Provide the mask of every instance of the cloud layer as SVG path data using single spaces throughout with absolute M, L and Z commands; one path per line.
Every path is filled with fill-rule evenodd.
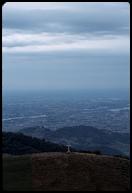
M 114 36 L 110 35 L 100 36 L 94 36 L 87 34 L 83 35 L 74 34 L 70 34 L 58 33 L 54 34 L 50 33 L 39 33 L 35 34 L 13 33 L 14 34 L 6 35 L 3 38 L 3 52 L 12 53 L 21 53 L 19 52 L 25 53 L 30 52 L 28 53 L 37 52 L 60 51 L 75 50 L 84 50 L 91 51 L 95 50 L 98 51 L 98 50 L 114 52 L 129 52 L 129 38 L 126 36 Z
M 29 78 L 30 70 L 32 69 L 31 64 L 36 64 L 38 69 L 46 74 L 47 79 L 42 78 L 42 76 L 40 81 L 39 76 L 31 75 L 30 88 L 34 85 L 37 85 L 46 88 L 50 85 L 50 80 L 55 83 L 51 86 L 53 88 L 54 84 L 59 87 L 71 87 L 66 78 L 69 74 L 73 73 L 73 87 L 76 87 L 76 83 L 82 87 L 84 83 L 86 88 L 91 87 L 88 81 L 96 87 L 100 86 L 105 87 L 119 86 L 128 87 L 129 73 L 130 36 L 130 8 L 128 3 L 82 3 L 54 2 L 19 3 L 13 2 L 4 4 L 2 15 L 3 30 L 2 40 L 4 79 L 6 87 L 16 88 L 20 87 L 24 87 L 24 83 L 22 79 L 16 75 L 16 69 L 18 70 L 18 74 L 20 73 L 17 66 L 19 65 L 19 69 L 23 72 L 27 73 L 27 77 Z M 61 66 L 63 66 L 61 79 L 62 77 L 63 84 L 57 83 L 57 74 Z M 80 66 L 76 76 L 74 72 L 76 67 L 71 65 L 74 63 Z M 70 72 L 65 77 L 65 69 L 71 64 Z M 108 67 L 107 62 L 111 65 L 110 70 L 106 70 L 104 75 L 104 66 Z M 82 79 L 78 78 L 81 71 L 82 73 Z M 94 74 L 97 70 L 97 66 L 100 66 L 100 70 Z M 119 70 L 114 66 L 120 66 Z M 9 84 L 9 76 L 12 77 Z M 53 68 L 56 72 L 56 73 L 52 73 Z M 12 69 L 9 67 L 12 63 Z M 122 57 L 121 61 L 118 57 Z M 103 85 L 105 81 L 107 85 Z M 94 77 L 96 73 L 97 78 Z M 85 67 L 87 73 L 85 73 Z M 82 84 L 78 82 L 82 81 Z M 90 74 L 92 68 L 92 73 Z M 36 77 L 34 82 L 34 77 Z M 50 75 L 51 72 L 52 77 Z

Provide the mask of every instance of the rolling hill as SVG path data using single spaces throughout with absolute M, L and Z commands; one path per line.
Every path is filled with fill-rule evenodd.
M 33 137 L 24 135 L 21 133 L 15 133 L 7 132 L 3 132 L 2 135 L 2 141 L 3 145 L 2 148 L 2 152 L 7 154 L 18 155 L 29 154 L 33 153 L 48 152 L 65 152 L 67 151 L 67 147 L 63 145 L 59 145 L 55 143 L 52 143 L 48 141 L 45 141 L 45 139 L 40 139 Z
M 39 139 L 31 136 L 27 136 L 21 133 L 7 133 L 3 132 L 3 146 L 2 150 L 3 154 L 3 189 L 9 191 L 71 191 L 103 191 L 107 190 L 114 191 L 122 191 L 129 190 L 129 175 L 130 161 L 124 157 L 117 157 L 113 156 L 99 155 L 99 151 L 79 152 L 73 148 L 71 153 L 66 153 L 67 147 L 63 145 L 58 145 L 58 144 L 49 142 L 43 139 Z
M 43 127 L 25 128 L 19 131 L 26 135 L 40 138 L 44 138 L 52 142 L 66 145 L 70 143 L 72 147 L 76 149 L 83 150 L 88 150 L 93 151 L 98 149 L 99 150 L 104 154 L 112 155 L 114 154 L 118 154 L 125 155 L 129 156 L 129 152 L 130 136 L 128 133 L 108 132 L 105 130 L 95 128 L 90 126 L 86 126 L 80 125 L 81 126 L 67 127 L 58 129 L 54 131 L 52 131 Z

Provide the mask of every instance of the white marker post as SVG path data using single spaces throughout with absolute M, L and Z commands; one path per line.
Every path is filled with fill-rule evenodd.
M 71 145 L 67 145 L 68 148 L 67 153 L 71 153 L 70 149 Z

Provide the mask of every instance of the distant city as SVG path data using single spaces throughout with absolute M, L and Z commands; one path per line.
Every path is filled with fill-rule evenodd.
M 21 93 L 17 93 L 9 94 L 8 92 L 4 98 L 3 105 L 3 130 L 8 131 L 18 131 L 21 129 L 28 127 L 33 127 L 42 126 L 51 130 L 53 130 L 64 127 L 69 126 L 86 125 L 95 127 L 99 129 L 103 129 L 125 133 L 130 133 L 130 114 L 130 102 L 128 96 L 123 95 L 119 93 L 117 95 L 113 93 L 108 96 L 102 92 L 95 92 L 77 91 L 73 92 L 67 91 L 54 91 L 50 92 L 46 92 L 32 92 L 27 93 L 25 92 Z

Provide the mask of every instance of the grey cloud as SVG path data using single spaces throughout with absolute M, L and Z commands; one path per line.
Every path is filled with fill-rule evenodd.
M 3 10 L 3 24 L 4 28 L 9 28 L 20 29 L 34 32 L 38 31 L 49 32 L 58 32 L 81 33 L 89 33 L 87 32 L 94 33 L 100 32 L 105 33 L 111 33 L 115 34 L 116 33 L 121 34 L 128 33 L 129 25 L 129 8 L 119 7 L 121 6 L 114 8 L 114 9 L 108 6 L 103 7 L 99 6 L 100 7 L 96 6 L 96 8 L 91 11 L 87 4 L 87 9 L 80 8 L 76 9 L 77 8 L 62 10 L 23 10 L 7 10 Z

